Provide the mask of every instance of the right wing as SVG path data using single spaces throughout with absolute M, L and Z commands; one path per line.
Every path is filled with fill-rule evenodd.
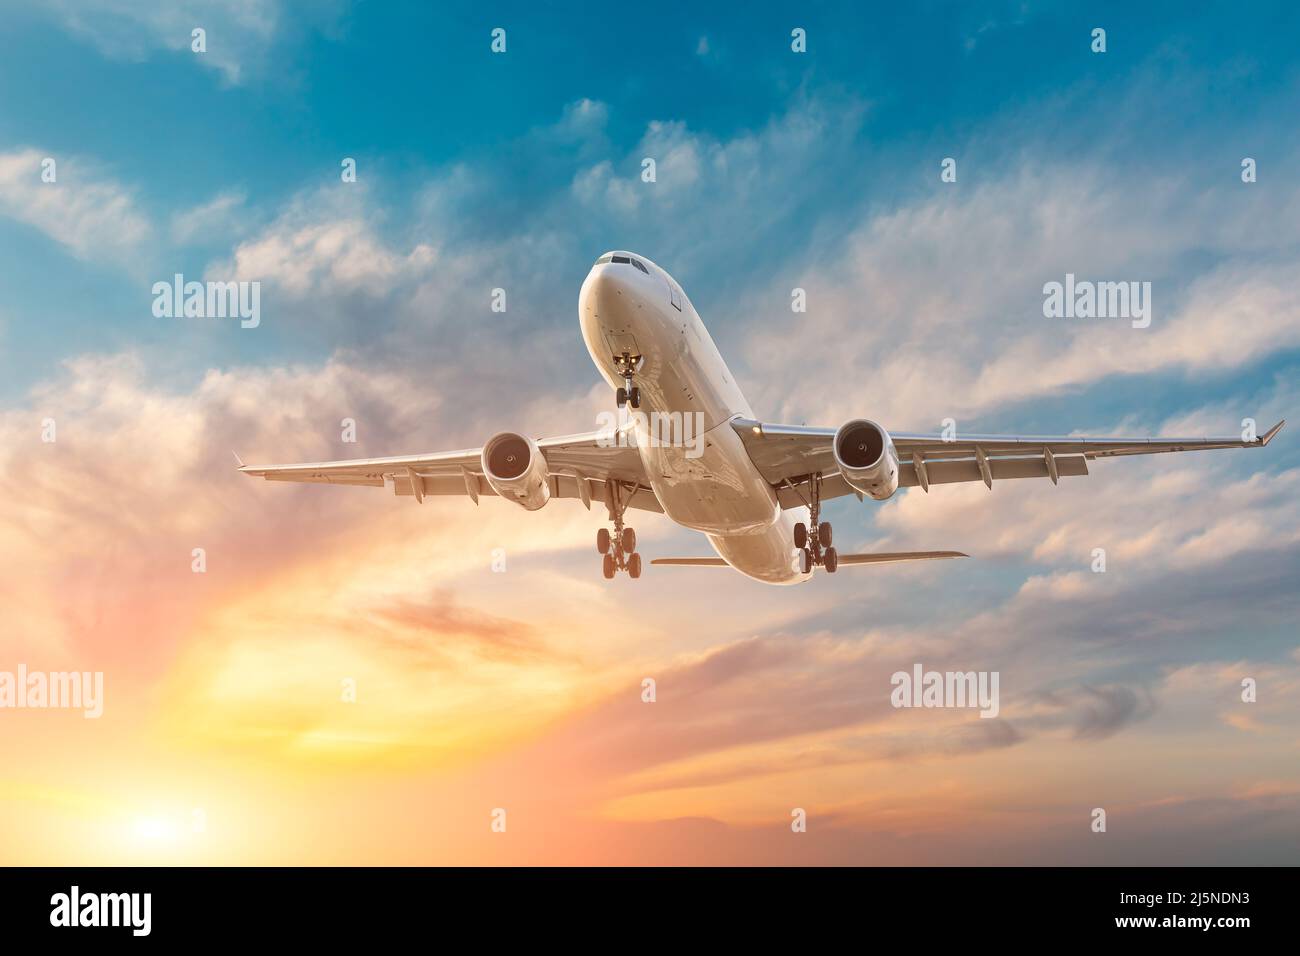
M 890 433 L 900 461 L 899 487 L 921 486 L 927 492 L 931 484 L 981 481 L 991 489 L 995 480 L 1037 477 L 1050 478 L 1054 483 L 1061 477 L 1087 475 L 1089 459 L 1234 448 L 1263 448 L 1274 438 L 1286 422 L 1281 421 L 1251 442 L 1237 436 L 1181 438 L 977 435 L 959 435 L 948 441 L 939 435 Z M 774 488 L 784 509 L 806 504 L 805 496 L 795 487 L 814 474 L 823 475 L 822 500 L 858 493 L 841 476 L 831 448 L 837 429 L 765 423 L 738 417 L 731 422 L 758 469 Z
M 242 473 L 267 480 L 357 486 L 383 487 L 390 484 L 396 495 L 412 495 L 420 502 L 427 495 L 464 495 L 477 503 L 480 495 L 497 495 L 483 476 L 481 447 L 429 454 L 322 462 L 268 465 L 239 465 Z M 606 430 L 540 440 L 537 444 L 547 462 L 552 498 L 578 498 L 590 509 L 592 499 L 604 503 L 613 485 L 618 485 L 622 494 L 631 493 L 627 508 L 659 512 L 663 511 L 649 485 L 636 447 L 615 440 L 613 431 Z

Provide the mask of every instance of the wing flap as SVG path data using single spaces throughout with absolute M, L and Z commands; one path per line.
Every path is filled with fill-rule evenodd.
M 317 483 L 341 485 L 383 487 L 385 482 L 382 476 L 371 477 L 362 475 L 294 474 L 271 473 L 264 475 L 266 480 L 308 483 Z
M 421 495 L 426 496 L 464 496 L 468 494 L 465 478 L 461 476 L 417 475 L 415 480 L 420 483 Z M 399 475 L 391 478 L 394 494 L 401 496 L 410 496 L 414 494 L 411 477 Z M 471 481 L 477 482 L 477 494 L 492 496 L 496 494 L 479 475 L 470 475 Z
M 416 480 L 420 483 L 422 496 L 465 496 L 467 492 L 467 481 L 473 484 L 478 495 L 495 498 L 497 494 L 480 474 L 470 473 L 453 477 L 417 475 Z M 553 473 L 550 477 L 552 499 L 580 499 L 585 505 L 589 502 L 602 503 L 605 496 L 605 480 Z M 652 491 L 641 486 L 629 497 L 627 506 L 634 510 L 662 513 L 662 507 Z M 391 478 L 394 495 L 409 497 L 415 495 L 410 476 L 398 475 Z M 588 483 L 588 495 L 584 498 L 579 481 Z M 383 486 L 382 480 L 363 482 Z M 353 483 L 335 479 L 332 483 Z
M 937 484 L 981 481 L 982 477 L 976 460 L 926 461 L 926 470 L 930 484 Z M 1007 458 L 988 460 L 993 480 L 1050 477 L 1045 458 Z M 1082 476 L 1088 474 L 1087 459 L 1082 454 L 1054 458 L 1059 476 Z M 900 486 L 915 486 L 919 484 L 914 465 L 909 462 L 900 466 Z
M 995 481 L 1022 478 L 1045 478 L 1050 476 L 1045 458 L 1022 458 L 1018 459 L 989 459 L 992 476 Z M 939 484 L 982 481 L 978 463 L 972 460 L 926 462 L 926 469 L 930 484 Z M 1089 472 L 1086 457 L 1082 455 L 1055 457 L 1058 477 L 1087 476 Z M 821 500 L 828 500 L 858 493 L 837 473 L 822 480 Z M 807 505 L 807 493 L 805 489 L 787 486 L 777 488 L 778 500 L 784 510 Z M 914 487 L 919 485 L 913 463 L 900 463 L 899 487 Z

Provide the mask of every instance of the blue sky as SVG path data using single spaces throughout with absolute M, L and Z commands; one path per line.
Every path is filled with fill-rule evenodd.
M 1232 434 L 1251 416 L 1264 428 L 1295 411 L 1300 360 L 1300 128 L 1300 11 L 1292 4 L 877 4 L 613 5 L 579 15 L 531 4 L 318 3 L 166 4 L 57 0 L 40 8 L 0 2 L 8 27 L 0 37 L 0 414 L 11 449 L 0 476 L 35 509 L 0 526 L 15 555 L 9 576 L 36 595 L 80 553 L 115 554 L 77 592 L 90 620 L 201 531 L 229 550 L 228 602 L 260 615 L 273 598 L 255 589 L 363 542 L 379 568 L 402 554 L 430 567 L 417 581 L 406 564 L 358 589 L 363 599 L 428 600 L 427 587 L 452 588 L 467 608 L 582 630 L 591 621 L 550 603 L 615 601 L 592 594 L 591 516 L 549 510 L 531 525 L 430 507 L 399 525 L 391 502 L 335 489 L 251 489 L 230 471 L 232 447 L 247 459 L 311 460 L 474 446 L 505 426 L 543 435 L 586 430 L 609 404 L 576 329 L 577 290 L 592 261 L 608 248 L 636 249 L 681 280 L 761 418 L 830 425 L 864 414 L 898 430 L 936 430 L 950 416 L 962 431 Z M 849 702 L 837 660 L 863 654 L 865 673 L 897 653 L 1004 669 L 1017 741 L 1060 742 L 1085 768 L 1158 748 L 1173 733 L 1201 734 L 1215 753 L 1232 754 L 1245 733 L 1265 756 L 1201 780 L 1169 770 L 1166 792 L 1236 800 L 1252 787 L 1295 795 L 1300 782 L 1275 766 L 1297 731 L 1294 575 L 1300 570 L 1300 454 L 1286 432 L 1267 452 L 1103 462 L 1057 489 L 1020 482 L 901 495 L 883 506 L 831 505 L 841 550 L 959 548 L 977 556 L 957 570 L 911 569 L 813 581 L 795 602 L 745 581 L 647 575 L 637 600 L 682 608 L 679 618 L 639 636 L 624 658 L 702 669 L 737 641 L 785 655 Z M 174 275 L 262 282 L 262 325 L 154 318 L 151 285 Z M 1153 283 L 1153 324 L 1044 318 L 1042 285 L 1065 277 Z M 1279 696 L 1255 723 L 1202 714 L 1189 694 L 1237 668 L 1274 673 Z M 516 570 L 505 583 L 456 560 L 465 541 L 519 534 Z M 43 472 L 23 456 L 43 415 L 60 419 L 62 468 Z M 698 536 L 646 520 L 643 550 L 703 554 Z M 896 743 L 867 735 L 824 746 L 893 754 Z M 340 445 L 336 422 L 348 415 L 361 423 L 357 445 Z M 1106 576 L 1088 572 L 1094 546 L 1112 555 Z M 44 156 L 58 159 L 59 184 L 39 183 Z M 189 51 L 191 27 L 207 28 L 208 53 Z M 186 609 L 165 640 L 194 637 Z M 508 289 L 508 313 L 489 311 L 492 288 Z M 358 160 L 358 183 L 340 182 L 342 158 Z M 807 290 L 808 313 L 790 312 L 792 288 Z M 507 30 L 507 53 L 489 51 L 492 28 Z M 658 182 L 639 181 L 645 156 L 657 159 Z M 790 51 L 792 28 L 806 29 L 808 53 Z M 1241 182 L 1242 158 L 1257 160 L 1258 182 Z M 957 159 L 957 182 L 940 182 L 943 158 Z M 1092 28 L 1106 29 L 1107 52 L 1090 51 Z M 62 509 L 72 526 L 55 533 L 46 522 Z
M 822 151 L 798 156 L 817 170 L 798 184 L 774 179 L 772 189 L 797 191 L 797 204 L 755 194 L 748 201 L 771 209 L 773 218 L 757 235 L 712 237 L 713 262 L 669 262 L 701 306 L 770 270 L 811 259 L 870 210 L 888 209 L 933 190 L 935 157 L 960 153 L 964 183 L 999 177 L 1011 163 L 1095 160 L 1125 169 L 1184 168 L 1193 182 L 1213 180 L 1239 158 L 1224 130 L 1237 128 L 1266 170 L 1256 192 L 1267 192 L 1295 133 L 1272 120 L 1295 103 L 1296 75 L 1287 44 L 1298 15 L 1284 5 L 1258 5 L 1254 11 L 1065 4 L 922 5 L 922 11 L 824 3 L 797 15 L 781 5 L 753 5 L 742 19 L 692 7 L 612 7 L 592 17 L 539 17 L 527 6 L 311 4 L 311 13 L 267 3 L 264 29 L 213 13 L 208 60 L 188 51 L 184 32 L 143 3 L 125 17 L 104 4 L 56 4 L 45 12 L 14 4 L 0 48 L 0 142 L 93 163 L 160 232 L 168 219 L 229 192 L 241 195 L 245 223 L 267 218 L 302 191 L 336 182 L 339 157 L 358 157 L 370 201 L 384 210 L 386 228 L 416 230 L 410 203 L 430 180 L 462 165 L 484 180 L 482 191 L 457 201 L 458 221 L 440 227 L 470 239 L 500 239 L 535 225 L 539 207 L 576 218 L 565 280 L 547 284 L 544 309 L 557 316 L 572 307 L 576 275 L 603 247 L 654 244 L 671 221 L 648 209 L 638 221 L 606 222 L 556 202 L 586 157 L 610 157 L 619 176 L 636 176 L 634 149 L 652 121 L 681 123 L 694 135 L 726 143 L 811 103 L 846 119 Z M 140 281 L 74 258 L 31 226 L 0 221 L 8 309 L 47 317 L 24 331 L 22 360 L 12 348 L 4 372 L 10 391 L 53 367 L 70 335 L 96 348 L 171 340 L 139 315 Z M 199 269 L 239 238 L 218 227 L 179 243 L 157 233 L 137 263 L 151 275 Z M 605 120 L 598 138 L 545 139 L 569 105 L 586 99 L 602 104 Z M 195 360 L 253 357 L 236 336 L 197 350 Z M 487 54 L 485 37 L 496 24 L 508 27 L 508 55 Z M 810 54 L 791 54 L 788 27 L 797 20 L 810 34 Z M 1110 34 L 1105 56 L 1090 53 L 1087 31 L 1103 21 Z M 319 357 L 332 342 L 287 344 Z M 1177 9 L 1177 30 L 1170 34 L 1168 11 Z

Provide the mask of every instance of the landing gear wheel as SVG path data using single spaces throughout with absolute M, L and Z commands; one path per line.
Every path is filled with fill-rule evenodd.
M 628 398 L 628 393 L 627 389 L 623 387 L 619 387 L 616 392 L 616 402 L 618 407 L 622 408 L 627 404 Z
M 628 392 L 628 401 L 633 409 L 639 409 L 641 404 L 640 397 L 639 387 L 633 385 Z
M 834 573 L 838 565 L 838 554 L 832 546 L 833 532 L 830 522 L 820 522 L 822 474 L 817 472 L 808 476 L 807 481 L 810 493 L 809 499 L 803 499 L 808 508 L 808 526 L 801 522 L 794 525 L 795 546 L 804 550 L 803 566 L 805 575 L 815 566 L 825 567 L 828 573 Z
M 625 512 L 632 498 L 642 489 L 640 485 L 607 479 L 605 483 L 605 504 L 614 529 L 598 529 L 597 548 L 604 555 L 603 572 L 606 579 L 611 579 L 620 571 L 627 571 L 632 578 L 640 577 L 643 564 L 641 557 L 636 551 L 637 542 L 635 531 L 630 527 L 625 527 L 623 521 Z

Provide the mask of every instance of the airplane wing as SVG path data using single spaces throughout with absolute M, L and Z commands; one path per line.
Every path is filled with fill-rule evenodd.
M 244 465 L 240 462 L 241 473 L 269 480 L 383 488 L 390 485 L 395 494 L 414 496 L 419 503 L 427 496 L 461 495 L 478 503 L 479 497 L 497 495 L 483 476 L 481 447 L 429 454 L 335 461 L 269 465 Z M 663 512 L 650 486 L 635 446 L 615 443 L 612 431 L 606 430 L 547 439 L 536 442 L 547 462 L 552 498 L 579 498 L 589 510 L 592 500 L 607 502 L 607 486 L 617 484 L 622 495 L 631 494 L 626 507 L 640 510 Z
M 921 486 L 927 492 L 931 484 L 982 481 L 991 489 L 994 481 L 1016 478 L 1045 477 L 1057 482 L 1060 477 L 1087 475 L 1089 459 L 1230 448 L 1257 448 L 1266 446 L 1285 425 L 1284 419 L 1251 442 L 1237 436 L 1180 438 L 974 435 L 960 435 L 950 442 L 936 434 L 890 433 L 900 461 L 899 487 Z M 804 505 L 806 496 L 795 486 L 817 472 L 823 476 L 821 500 L 857 493 L 840 475 L 831 447 L 837 429 L 774 424 L 739 418 L 731 421 L 758 469 L 775 488 L 784 509 Z

